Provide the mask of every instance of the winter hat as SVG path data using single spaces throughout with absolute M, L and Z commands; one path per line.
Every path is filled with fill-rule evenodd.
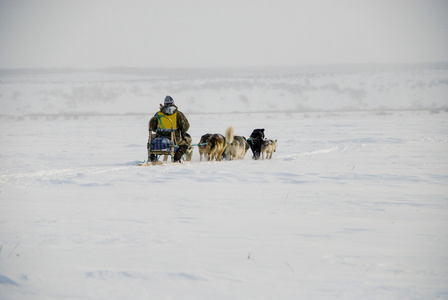
M 172 97 L 168 95 L 165 97 L 164 104 L 165 105 L 175 104 L 174 103 L 174 101 Z

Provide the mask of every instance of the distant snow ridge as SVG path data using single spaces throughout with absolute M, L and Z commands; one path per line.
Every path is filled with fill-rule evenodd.
M 0 97 L 3 115 L 54 114 L 143 114 L 152 113 L 167 94 L 172 95 L 180 109 L 186 113 L 214 113 L 286 111 L 296 112 L 329 111 L 402 110 L 430 110 L 434 112 L 448 109 L 448 68 L 435 68 L 414 70 L 324 73 L 264 75 L 232 75 L 176 77 L 165 74 L 159 77 L 153 75 L 101 72 L 56 72 L 12 74 L 3 72 L 0 76 Z

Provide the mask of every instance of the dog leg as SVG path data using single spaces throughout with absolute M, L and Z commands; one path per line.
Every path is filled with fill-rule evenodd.
M 221 151 L 220 150 L 217 154 L 216 152 L 216 156 L 215 160 L 218 161 L 222 161 L 222 154 L 224 151 L 225 150 Z

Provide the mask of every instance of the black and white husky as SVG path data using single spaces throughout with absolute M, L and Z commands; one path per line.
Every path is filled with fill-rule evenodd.
M 258 159 L 260 158 L 261 150 L 262 145 L 265 138 L 264 129 L 254 129 L 248 140 L 249 145 L 253 153 L 253 159 L 257 160 Z
M 245 159 L 244 158 L 249 148 L 249 145 L 246 140 L 247 139 L 243 136 L 235 136 L 234 133 L 234 128 L 235 127 L 231 126 L 226 130 L 225 137 L 226 137 L 227 145 L 226 149 L 224 150 L 223 157 L 229 160 L 241 159 Z

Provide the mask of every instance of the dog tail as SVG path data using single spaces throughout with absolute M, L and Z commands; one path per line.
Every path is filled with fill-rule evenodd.
M 234 138 L 234 128 L 232 124 L 226 131 L 225 136 L 228 144 L 231 144 L 233 142 Z

